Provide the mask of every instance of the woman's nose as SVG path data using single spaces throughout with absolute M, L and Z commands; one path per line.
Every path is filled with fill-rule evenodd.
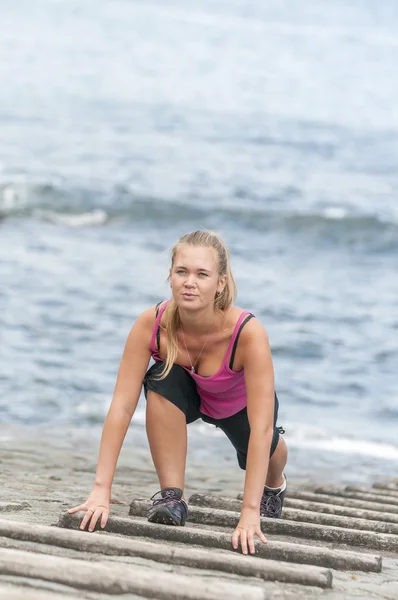
M 193 287 L 195 284 L 195 279 L 193 275 L 187 275 L 187 277 L 185 281 L 185 285 L 188 287 Z

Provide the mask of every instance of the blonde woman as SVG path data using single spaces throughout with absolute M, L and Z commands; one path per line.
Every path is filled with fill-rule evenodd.
M 239 466 L 246 471 L 243 500 L 239 522 L 232 535 L 232 545 L 236 550 L 240 544 L 244 554 L 255 552 L 255 535 L 267 543 L 260 527 L 260 516 L 280 517 L 286 488 L 286 481 L 283 472 L 287 459 L 287 448 L 277 426 L 278 400 L 274 391 L 273 365 L 266 330 L 252 314 L 235 306 L 236 286 L 231 270 L 228 247 L 216 234 L 206 231 L 194 231 L 183 236 L 172 248 L 169 278 L 172 298 L 143 312 L 137 319 L 128 336 L 120 366 L 112 402 L 104 425 L 94 486 L 86 502 L 68 512 L 86 511 L 80 527 L 92 531 L 98 522 L 105 527 L 109 514 L 112 483 L 121 446 L 137 405 L 143 384 L 147 402 L 146 429 L 151 452 L 161 489 L 154 497 L 148 516 L 149 521 L 184 526 L 189 509 L 183 495 L 187 446 L 187 424 L 199 419 L 218 427 L 225 433 L 236 449 Z M 151 357 L 156 361 L 147 369 Z

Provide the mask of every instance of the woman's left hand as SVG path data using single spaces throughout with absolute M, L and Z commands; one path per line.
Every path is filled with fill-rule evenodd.
M 251 554 L 255 554 L 255 545 L 254 536 L 257 535 L 263 543 L 267 543 L 267 539 L 262 532 L 260 526 L 260 515 L 259 510 L 243 508 L 241 514 L 239 522 L 232 535 L 232 545 L 235 550 L 238 549 L 239 543 L 239 539 L 241 544 L 242 552 L 244 555 L 248 554 L 248 548 Z

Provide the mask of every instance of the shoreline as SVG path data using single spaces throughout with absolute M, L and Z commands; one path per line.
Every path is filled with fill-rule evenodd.
M 289 454 L 286 473 L 290 481 L 296 484 L 309 485 L 313 484 L 354 485 L 372 485 L 388 479 L 392 473 L 398 472 L 398 460 L 363 454 L 358 452 L 339 450 L 336 440 L 331 440 L 332 449 L 301 445 L 287 432 L 284 436 L 288 446 Z M 6 424 L 0 425 L 0 451 L 10 451 L 23 454 L 31 449 L 34 457 L 37 448 L 41 445 L 39 464 L 47 460 L 46 470 L 57 467 L 57 460 L 53 461 L 61 451 L 70 468 L 78 466 L 82 456 L 86 462 L 84 469 L 94 477 L 102 430 L 102 424 L 77 426 L 73 423 L 70 427 L 51 424 L 25 425 Z M 195 423 L 188 427 L 188 445 L 186 475 L 186 485 L 196 490 L 197 485 L 208 481 L 210 486 L 209 492 L 221 492 L 222 488 L 214 482 L 224 481 L 225 473 L 226 494 L 229 487 L 243 486 L 244 472 L 239 468 L 234 449 L 224 434 L 206 423 Z M 156 488 L 157 480 L 149 449 L 144 423 L 132 421 L 125 438 L 119 457 L 115 474 L 115 485 L 119 481 L 122 473 L 128 473 L 130 468 L 132 476 L 136 469 L 142 467 L 152 475 L 151 482 Z M 87 484 L 91 490 L 92 480 L 87 476 Z M 135 480 L 133 476 L 129 485 L 135 486 Z M 139 478 L 136 484 L 140 485 Z
M 31 517 L 36 513 L 35 504 L 50 492 L 52 496 L 51 506 L 56 509 L 66 509 L 84 502 L 90 492 L 94 479 L 100 440 L 100 430 L 72 429 L 65 431 L 63 436 L 57 435 L 57 431 L 49 431 L 44 428 L 26 427 L 2 427 L 0 429 L 0 459 L 2 466 L 0 473 L 0 484 L 2 489 L 6 490 L 8 500 L 19 501 L 25 496 L 29 497 L 32 506 Z M 144 431 L 134 439 L 126 440 L 121 450 L 112 487 L 112 497 L 118 504 L 111 506 L 111 513 L 117 514 L 118 507 L 128 505 L 134 495 L 149 499 L 160 488 Z M 187 495 L 206 491 L 210 493 L 223 493 L 228 496 L 234 496 L 243 489 L 244 474 L 233 461 L 228 465 L 209 467 L 195 461 L 190 456 L 186 470 L 186 485 Z M 50 508 L 47 515 L 43 516 L 47 525 L 58 513 Z M 39 509 L 34 520 L 38 523 L 41 513 Z

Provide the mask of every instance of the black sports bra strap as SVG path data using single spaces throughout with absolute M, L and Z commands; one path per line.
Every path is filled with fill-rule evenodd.
M 159 353 L 160 347 L 160 324 L 158 324 L 156 335 L 156 339 L 157 349 Z M 162 301 L 156 305 L 155 313 L 157 318 L 159 311 L 160 305 L 162 304 Z
M 246 317 L 242 322 L 240 326 L 236 337 L 234 343 L 230 358 L 229 364 L 229 368 L 233 371 L 233 364 L 237 347 L 239 337 L 242 330 L 245 325 L 250 319 L 254 317 L 254 315 L 250 313 Z

